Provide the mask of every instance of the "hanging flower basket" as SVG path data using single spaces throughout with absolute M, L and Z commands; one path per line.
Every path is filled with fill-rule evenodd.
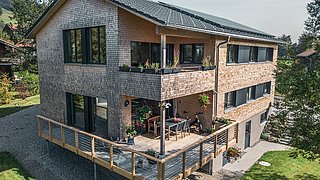
M 229 147 L 227 151 L 225 157 L 226 155 L 226 158 L 228 161 L 229 162 L 234 159 L 234 160 L 238 160 L 236 159 L 241 158 L 241 149 L 236 147 Z
M 200 105 L 200 109 L 202 110 L 206 110 L 207 108 L 211 103 L 209 102 L 211 101 L 210 97 L 206 94 L 202 94 L 200 95 L 199 96 L 198 101 Z

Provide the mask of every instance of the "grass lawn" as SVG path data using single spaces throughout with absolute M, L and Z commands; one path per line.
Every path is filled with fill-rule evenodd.
M 0 154 L 0 179 L 3 180 L 29 180 L 34 179 L 34 178 L 30 176 L 30 175 L 19 163 L 15 158 L 14 156 L 7 152 L 3 152 L 1 153 Z
M 40 104 L 40 96 L 38 95 L 30 97 L 29 97 L 24 100 L 20 99 L 16 99 L 14 100 L 9 104 L 0 106 L 0 118 L 7 116 L 11 114 L 27 108 L 37 104 Z
M 252 166 L 250 170 L 240 179 L 243 180 L 258 180 L 262 179 L 269 180 L 287 180 L 292 179 L 297 180 L 295 179 L 308 180 L 320 180 L 320 163 L 318 162 L 310 161 L 301 157 L 296 158 L 296 159 L 289 157 L 289 151 L 272 151 L 274 152 L 269 152 L 262 156 L 259 161 L 266 161 L 272 164 L 268 167 L 266 167 L 261 165 L 256 163 L 256 164 Z

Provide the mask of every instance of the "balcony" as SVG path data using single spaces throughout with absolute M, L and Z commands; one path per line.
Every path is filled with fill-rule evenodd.
M 42 116 L 38 116 L 38 133 L 39 137 L 43 138 L 75 153 L 87 159 L 129 179 L 180 179 L 188 177 L 191 173 L 202 167 L 230 147 L 238 142 L 238 123 L 234 122 L 231 124 L 218 130 L 212 134 L 205 136 L 197 136 L 191 135 L 184 141 L 187 142 L 197 137 L 198 139 L 185 144 L 180 141 L 174 141 L 171 149 L 164 155 L 159 158 L 156 158 L 141 152 L 141 146 L 146 145 L 144 137 L 138 137 L 135 145 L 119 144 L 100 137 L 63 124 Z M 158 144 L 157 140 L 150 140 L 147 145 Z M 143 166 L 137 166 L 140 163 L 143 162 Z

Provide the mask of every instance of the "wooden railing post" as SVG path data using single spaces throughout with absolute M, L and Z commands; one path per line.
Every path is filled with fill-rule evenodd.
M 238 143 L 239 139 L 239 123 L 237 123 L 236 128 L 236 133 L 235 131 L 236 135 L 235 134 L 236 137 L 236 143 Z
M 113 145 L 110 144 L 110 150 L 109 148 L 110 154 L 110 169 L 113 170 Z
M 218 137 L 217 139 L 218 135 L 215 135 L 214 138 L 215 138 L 214 149 L 214 158 L 218 157 L 217 156 L 217 145 Z
M 75 131 L 75 142 L 76 154 L 78 154 L 79 147 L 78 136 L 78 131 Z
M 39 117 L 37 117 L 38 123 L 38 136 L 40 137 L 42 133 L 41 130 L 41 122 Z
M 161 163 L 159 162 L 157 163 L 158 167 L 157 166 L 158 174 L 158 180 L 164 180 L 165 178 L 165 163 Z
M 226 151 L 228 149 L 229 141 L 229 129 L 227 129 L 226 132 Z
M 91 156 L 92 162 L 94 160 L 95 152 L 95 138 L 93 137 L 91 137 Z
M 65 142 L 64 129 L 62 125 L 61 128 L 61 135 L 62 147 L 65 147 Z
M 202 168 L 203 164 L 202 165 L 203 159 L 203 141 L 200 145 L 200 158 L 199 156 L 200 160 L 200 168 Z
M 183 179 L 187 178 L 186 177 L 186 151 L 183 152 L 182 161 L 182 165 Z
M 52 131 L 51 122 L 49 120 L 48 124 L 49 130 L 49 138 L 52 143 Z
M 135 153 L 133 152 L 131 153 L 132 165 L 132 180 L 134 180 L 135 176 Z

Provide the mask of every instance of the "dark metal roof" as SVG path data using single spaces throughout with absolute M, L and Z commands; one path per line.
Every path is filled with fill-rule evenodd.
M 156 2 L 148 0 L 111 0 L 111 1 L 124 8 L 135 12 L 139 14 L 155 21 L 165 26 L 176 28 L 199 29 L 197 30 L 211 31 L 223 33 L 227 33 L 231 34 L 264 39 L 266 40 L 277 41 L 274 36 L 268 34 L 258 30 L 249 27 L 226 19 L 215 16 L 192 10 L 176 6 L 161 2 Z
M 215 16 L 192 10 L 181 7 L 176 6 L 161 2 L 157 2 L 148 0 L 106 0 L 121 8 L 125 9 L 161 26 L 166 27 L 195 31 L 211 34 L 221 35 L 226 36 L 234 36 L 240 38 L 244 38 L 267 41 L 277 43 L 283 43 L 273 36 L 263 32 L 241 24 L 222 18 Z M 34 38 L 36 34 L 50 17 L 63 5 L 66 0 L 54 0 L 52 3 L 38 19 L 33 26 L 32 26 L 27 34 L 27 37 Z

